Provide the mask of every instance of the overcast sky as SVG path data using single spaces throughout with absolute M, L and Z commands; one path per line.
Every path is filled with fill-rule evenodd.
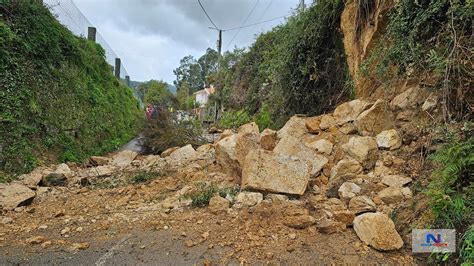
M 162 79 L 170 83 L 175 79 L 173 71 L 179 64 L 179 60 L 183 57 L 190 54 L 197 58 L 202 55 L 207 47 L 216 48 L 217 32 L 208 28 L 211 24 L 199 6 L 197 0 L 72 0 L 76 5 L 121 58 L 132 80 L 144 81 L 152 79 Z M 208 13 L 218 27 L 226 29 L 240 27 L 255 5 L 254 10 L 245 24 L 250 24 L 289 14 L 297 5 L 300 0 L 200 0 Z M 283 18 L 263 24 L 242 29 L 231 44 L 230 41 L 238 31 L 223 32 L 223 51 L 231 49 L 235 46 L 241 47 L 248 46 L 255 40 L 255 35 L 261 32 L 266 31 L 283 22 Z

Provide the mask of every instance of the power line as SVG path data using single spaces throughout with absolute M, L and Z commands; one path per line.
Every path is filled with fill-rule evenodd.
M 233 30 L 245 28 L 261 24 L 265 23 L 279 19 L 287 17 L 289 15 L 283 15 L 285 16 L 281 16 L 270 19 L 263 21 L 247 25 L 239 27 L 228 29 L 222 30 L 225 31 L 231 31 Z
M 197 0 L 201 8 L 209 20 L 216 29 L 218 29 L 220 28 L 216 25 L 208 14 L 207 12 L 200 1 L 201 0 Z
M 257 0 L 255 4 L 243 22 L 241 26 L 242 27 L 243 27 L 254 11 L 257 6 L 259 2 L 259 0 Z M 226 49 L 230 46 L 236 37 L 240 32 L 240 28 L 233 37 L 226 47 Z

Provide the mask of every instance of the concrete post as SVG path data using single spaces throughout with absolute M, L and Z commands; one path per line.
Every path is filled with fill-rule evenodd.
M 115 66 L 114 70 L 115 70 L 114 72 L 116 73 L 114 73 L 117 78 L 120 79 L 120 73 L 121 63 L 121 59 L 119 58 L 115 58 Z
M 125 82 L 128 88 L 129 86 L 130 88 L 130 76 L 126 75 L 128 76 L 125 76 Z
M 97 31 L 95 27 L 88 27 L 88 37 L 87 39 L 91 41 L 96 42 L 96 33 Z

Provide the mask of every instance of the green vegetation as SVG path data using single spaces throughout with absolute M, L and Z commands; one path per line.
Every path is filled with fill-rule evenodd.
M 177 120 L 177 113 L 171 113 L 164 109 L 160 109 L 158 112 L 158 119 L 152 119 L 147 122 L 143 131 L 144 140 L 143 147 L 147 152 L 156 154 L 160 153 L 169 148 L 178 146 L 180 147 L 191 144 L 195 147 L 209 142 L 202 138 L 203 129 L 200 122 L 196 120 Z
M 151 81 L 139 84 L 138 90 L 143 96 L 143 101 L 145 104 L 150 104 L 157 105 L 162 107 L 167 106 L 171 106 L 176 104 L 176 99 L 174 95 L 169 91 L 169 86 L 166 82 L 162 81 L 151 80 Z
M 301 113 L 315 115 L 331 110 L 341 101 L 347 99 L 351 90 L 347 65 L 340 30 L 340 15 L 344 7 L 343 1 L 323 0 L 314 4 L 304 12 L 294 15 L 286 23 L 258 36 L 254 44 L 246 52 L 239 49 L 224 54 L 221 62 L 222 70 L 217 73 L 215 78 L 220 102 L 229 110 L 244 110 L 262 127 L 280 127 L 292 114 Z
M 134 136 L 141 127 L 142 113 L 130 89 L 123 85 L 113 76 L 110 65 L 106 64 L 104 51 L 99 45 L 81 38 L 77 38 L 57 21 L 46 8 L 31 1 L 17 1 L 10 3 L 4 1 L 0 5 L 0 137 L 0 171 L 10 174 L 27 172 L 45 161 L 81 161 L 91 154 L 102 154 L 117 148 Z
M 445 119 L 449 119 L 454 115 L 460 117 L 472 115 L 472 111 L 468 108 L 474 104 L 474 96 L 470 91 L 474 85 L 472 77 L 472 49 L 473 45 L 472 30 L 474 11 L 474 1 L 456 0 L 451 1 L 441 0 L 424 1 L 399 0 L 395 5 L 390 15 L 386 33 L 378 43 L 378 45 L 363 64 L 361 68 L 361 73 L 374 79 L 389 88 L 391 82 L 405 76 L 418 77 L 431 82 L 435 81 L 433 89 L 442 90 L 446 98 L 443 108 Z
M 439 228 L 456 228 L 458 233 L 465 234 L 462 241 L 459 260 L 469 265 L 474 263 L 472 252 L 473 247 L 474 231 L 472 227 L 472 222 L 474 219 L 474 138 L 470 137 L 467 141 L 451 144 L 436 152 L 431 158 L 439 164 L 439 168 L 434 174 L 434 179 L 430 184 L 427 194 L 430 198 L 430 206 L 435 217 L 434 227 Z
M 147 182 L 163 176 L 162 173 L 156 172 L 147 172 L 143 171 L 136 174 L 131 178 L 130 183 L 135 184 L 137 184 Z
M 203 182 L 196 184 L 196 189 L 184 197 L 192 199 L 192 207 L 204 207 L 209 205 L 210 200 L 215 194 L 219 194 L 220 196 L 225 198 L 227 195 L 234 196 L 239 192 L 240 188 L 237 186 L 232 187 L 220 188 L 215 186 Z

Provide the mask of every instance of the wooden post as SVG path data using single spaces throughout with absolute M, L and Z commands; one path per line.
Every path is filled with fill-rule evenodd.
M 116 73 L 114 73 L 117 78 L 120 79 L 120 74 L 121 62 L 120 58 L 115 58 L 115 65 L 114 72 Z
M 88 27 L 88 37 L 87 39 L 91 41 L 96 42 L 96 28 L 94 27 Z
M 129 86 L 130 88 L 130 76 L 126 75 L 128 76 L 125 76 L 125 82 L 128 88 Z

